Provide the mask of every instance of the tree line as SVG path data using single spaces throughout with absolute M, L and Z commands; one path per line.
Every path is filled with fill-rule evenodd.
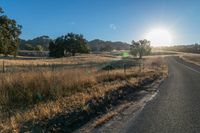
M 130 48 L 130 44 L 123 42 L 119 41 L 115 42 L 110 41 L 106 41 L 98 39 L 93 39 L 95 40 L 87 41 L 87 45 L 88 45 L 92 53 L 93 52 L 109 52 L 115 50 L 129 50 Z M 41 36 L 31 39 L 28 40 L 20 39 L 19 49 L 21 50 L 36 51 L 48 51 L 49 46 L 49 42 L 53 40 L 48 36 Z
M 75 56 L 76 53 L 88 53 L 90 52 L 90 48 L 87 44 L 86 38 L 85 40 L 82 35 L 79 34 L 69 33 L 67 35 L 59 37 L 55 40 L 50 42 L 49 45 L 49 56 L 52 57 L 60 57 L 71 56 Z M 145 39 L 144 40 L 140 40 L 136 42 L 134 41 L 133 40 L 131 45 L 129 45 L 130 49 L 130 54 L 137 57 L 141 58 L 146 55 L 150 55 L 151 51 L 151 42 Z
M 92 46 L 92 50 L 107 51 L 111 51 L 115 49 L 120 50 L 124 47 L 125 50 L 130 49 L 130 53 L 135 56 L 139 56 L 141 59 L 143 55 L 147 55 L 151 53 L 150 41 L 146 40 L 141 40 L 137 42 L 133 41 L 131 45 L 121 42 L 115 42 L 98 40 L 98 39 L 91 41 L 91 45 L 87 44 L 90 43 L 85 39 L 83 35 L 80 34 L 70 33 L 67 34 L 59 37 L 54 40 L 51 39 L 47 36 L 43 36 L 30 40 L 26 41 L 18 38 L 21 33 L 22 26 L 17 24 L 17 23 L 14 19 L 10 19 L 9 17 L 5 15 L 3 10 L 0 6 L 0 54 L 2 54 L 6 56 L 11 55 L 12 55 L 16 56 L 19 48 L 21 49 L 30 50 L 36 50 L 38 51 L 49 50 L 49 56 L 52 57 L 56 57 L 56 58 L 68 56 L 74 56 L 78 53 L 90 53 Z M 21 43 L 20 47 L 19 43 Z

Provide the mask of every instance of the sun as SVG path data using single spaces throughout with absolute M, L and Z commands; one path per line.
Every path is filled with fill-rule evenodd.
M 151 41 L 152 46 L 168 46 L 172 44 L 172 36 L 171 34 L 167 29 L 163 28 L 156 28 L 152 30 L 148 33 L 147 32 L 146 39 Z

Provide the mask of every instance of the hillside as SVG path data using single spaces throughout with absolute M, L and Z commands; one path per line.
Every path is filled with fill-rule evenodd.
M 19 48 L 22 50 L 34 50 L 35 47 L 39 45 L 43 47 L 44 49 L 48 49 L 48 46 L 51 39 L 49 36 L 40 36 L 35 38 L 27 40 L 20 39 L 20 43 Z
M 118 41 L 118 42 L 107 41 L 96 39 L 95 40 L 89 41 L 88 44 L 91 49 L 91 51 L 104 51 L 121 50 L 128 50 L 130 48 L 130 44 Z M 50 40 L 53 40 L 48 36 L 39 36 L 41 37 L 37 37 L 33 39 L 27 40 L 20 39 L 20 44 L 19 46 L 20 50 L 36 50 L 38 45 L 42 46 L 43 49 L 48 50 L 48 48 Z
M 97 39 L 93 40 L 89 42 L 88 43 L 89 47 L 90 45 L 91 51 L 105 51 L 120 50 L 127 50 L 131 47 L 130 46 L 128 43 L 120 42 L 105 41 Z

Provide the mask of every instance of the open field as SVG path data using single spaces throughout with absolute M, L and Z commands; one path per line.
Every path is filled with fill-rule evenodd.
M 0 96 L 0 120 L 1 118 L 0 130 L 5 131 L 14 131 L 27 130 L 35 123 L 45 120 L 52 119 L 59 114 L 64 114 L 71 117 L 69 114 L 75 112 L 78 110 L 85 111 L 89 114 L 94 111 L 94 107 L 99 109 L 95 111 L 103 112 L 109 108 L 113 101 L 117 101 L 119 97 L 123 96 L 127 93 L 124 89 L 135 91 L 135 89 L 140 89 L 142 85 L 155 80 L 161 77 L 166 76 L 167 72 L 167 68 L 162 58 L 157 57 L 153 58 L 144 58 L 139 64 L 137 59 L 130 58 L 120 60 L 120 58 L 109 55 L 83 55 L 81 56 L 58 59 L 44 59 L 28 60 L 20 59 L 14 60 L 10 59 L 4 60 L 5 65 L 5 69 L 8 67 L 16 69 L 15 71 L 10 71 L 13 69 L 10 69 L 4 73 L 0 73 Z M 52 64 L 61 65 L 66 64 L 61 67 L 52 67 Z M 100 104 L 105 104 L 105 108 L 99 108 Z M 76 65 L 81 63 L 82 67 L 77 68 Z M 32 68 L 28 71 L 24 71 L 24 68 Z M 95 66 L 89 66 L 93 63 L 99 64 Z M 71 68 L 66 68 L 65 65 L 71 65 Z M 32 123 L 27 125 L 27 122 Z M 73 115 L 74 118 L 77 115 Z M 110 97 L 111 93 L 113 96 Z
M 154 49 L 156 50 L 153 50 L 151 55 L 149 56 L 148 57 L 148 58 L 154 56 L 154 55 L 162 57 L 166 56 L 170 56 L 175 55 L 173 56 L 178 56 L 185 61 L 188 62 L 198 65 L 200 65 L 200 54 L 192 53 L 179 52 L 173 51 L 164 50 L 160 50 Z
M 179 57 L 186 61 L 192 63 L 197 64 L 195 65 L 200 65 L 200 55 L 198 54 L 184 54 Z
M 178 52 L 173 51 L 159 50 L 155 48 L 153 48 L 151 55 L 153 56 L 154 55 L 158 56 L 156 55 L 165 56 L 169 55 L 169 56 L 178 54 Z
M 1 66 L 0 69 L 2 72 L 2 65 L 4 61 L 5 70 L 6 68 L 8 72 L 9 71 L 13 71 L 26 70 L 28 69 L 28 71 L 32 69 L 42 68 L 59 67 L 63 68 L 64 67 L 70 68 L 87 66 L 91 66 L 100 65 L 103 63 L 108 62 L 114 60 L 118 59 L 116 58 L 118 57 L 106 54 L 98 55 L 99 54 L 95 54 L 91 55 L 83 55 L 72 57 L 55 59 L 47 58 L 23 57 L 19 57 L 15 59 L 11 58 L 4 58 L 1 60 L 0 61 Z
M 91 54 L 87 54 L 85 55 L 81 55 L 73 57 L 61 58 L 54 59 L 48 58 L 39 58 L 23 57 L 19 57 L 15 59 L 9 58 L 3 60 L 8 63 L 6 64 L 9 66 L 27 66 L 25 65 L 31 66 L 48 65 L 52 65 L 61 64 L 70 65 L 90 63 L 99 63 L 115 59 L 117 57 L 115 56 L 114 56 L 106 54 L 95 54 L 89 55 Z

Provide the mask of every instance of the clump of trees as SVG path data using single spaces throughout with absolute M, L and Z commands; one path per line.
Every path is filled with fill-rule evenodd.
M 33 51 L 38 51 L 43 52 L 41 51 L 47 50 L 41 45 L 34 45 L 36 46 L 29 44 L 24 44 L 23 49 L 20 50 L 24 50 Z
M 75 56 L 76 53 L 89 53 L 90 51 L 90 50 L 87 44 L 87 41 L 88 40 L 84 39 L 83 35 L 79 34 L 69 33 L 63 36 L 59 37 L 53 41 L 50 41 L 49 46 L 49 56 L 52 57 L 60 57 L 71 56 Z
M 139 56 L 140 60 L 144 55 L 149 55 L 151 52 L 151 45 L 150 47 L 151 42 L 145 39 L 144 40 L 140 40 L 136 42 L 133 40 L 131 45 L 130 46 L 130 54 L 134 55 L 135 56 Z
M 16 56 L 17 54 L 18 47 L 19 43 L 19 35 L 21 34 L 21 30 L 22 26 L 18 25 L 14 19 L 11 19 L 7 17 L 4 13 L 3 9 L 0 6 L 0 54 L 4 54 L 5 56 L 12 55 Z

